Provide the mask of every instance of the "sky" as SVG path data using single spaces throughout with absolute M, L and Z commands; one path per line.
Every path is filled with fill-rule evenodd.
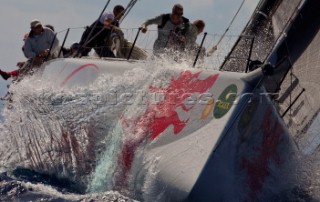
M 11 71 L 16 69 L 16 62 L 26 60 L 21 50 L 23 43 L 22 39 L 24 34 L 30 31 L 30 22 L 34 19 L 39 19 L 44 24 L 51 24 L 55 27 L 55 31 L 61 33 L 59 36 L 60 44 L 62 43 L 64 34 L 60 31 L 72 28 L 69 35 L 66 45 L 79 41 L 84 26 L 92 24 L 97 19 L 108 0 L 24 0 L 1 0 L 0 12 L 2 17 L 0 19 L 0 52 L 0 69 L 7 71 Z M 138 0 L 134 7 L 121 24 L 121 28 L 137 28 L 147 19 L 163 13 L 170 13 L 174 4 L 179 3 L 184 6 L 184 16 L 188 18 L 192 21 L 199 19 L 205 20 L 206 24 L 205 32 L 212 34 L 223 34 L 241 4 L 243 0 L 182 0 L 178 1 L 162 0 Z M 230 28 L 229 34 L 239 34 L 252 14 L 259 0 L 246 0 L 236 19 Z M 106 10 L 111 11 L 114 6 L 118 4 L 127 5 L 130 0 L 111 0 L 109 5 Z M 0 78 L 0 97 L 5 94 L 7 85 L 11 81 L 5 81 Z M 157 29 L 152 26 L 148 29 Z

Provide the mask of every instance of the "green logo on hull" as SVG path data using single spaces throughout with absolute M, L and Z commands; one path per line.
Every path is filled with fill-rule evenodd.
M 221 94 L 216 102 L 216 104 L 213 112 L 214 116 L 214 117 L 218 119 L 222 117 L 229 111 L 233 104 L 237 96 L 237 87 L 235 84 L 231 84 L 233 85 L 228 86 Z

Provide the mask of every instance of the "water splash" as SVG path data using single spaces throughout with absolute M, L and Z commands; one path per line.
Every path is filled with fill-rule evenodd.
M 97 79 L 92 85 L 84 87 L 75 87 L 71 89 L 63 89 L 55 87 L 43 81 L 36 75 L 29 78 L 27 77 L 18 83 L 11 86 L 10 91 L 13 94 L 11 103 L 7 103 L 4 110 L 5 121 L 1 126 L 1 132 L 0 136 L 1 140 L 1 166 L 6 170 L 13 169 L 18 166 L 30 168 L 39 171 L 51 173 L 56 173 L 60 176 L 67 177 L 74 180 L 78 180 L 84 184 L 89 180 L 85 177 L 90 174 L 105 147 L 116 145 L 114 141 L 110 141 L 111 133 L 114 133 L 114 127 L 119 116 L 129 103 L 126 97 L 120 95 L 138 91 L 140 86 L 144 81 L 146 75 L 144 69 L 136 68 L 127 72 L 122 77 L 102 76 Z
M 95 170 L 92 174 L 92 180 L 91 180 L 87 190 L 91 193 L 102 192 L 106 191 L 107 190 L 112 190 L 113 186 L 113 182 L 112 181 L 114 172 L 116 169 L 115 165 L 116 166 L 115 162 L 117 162 L 118 151 L 120 150 L 120 146 L 122 141 L 121 128 L 121 127 L 118 122 L 108 139 L 106 145 L 107 145 L 98 165 Z
M 39 172 L 43 172 L 69 178 L 71 180 L 79 182 L 79 186 L 87 187 L 88 191 L 93 192 L 110 190 L 113 184 L 112 177 L 116 164 L 119 147 L 122 143 L 122 135 L 120 117 L 124 110 L 132 114 L 139 110 L 144 110 L 135 104 L 143 92 L 141 90 L 146 84 L 146 78 L 153 80 L 156 71 L 168 68 L 185 68 L 184 64 L 177 67 L 173 61 L 157 63 L 153 62 L 142 63 L 144 67 L 138 67 L 125 72 L 122 76 L 102 75 L 92 85 L 84 86 L 76 86 L 72 88 L 61 88 L 44 80 L 38 75 L 27 77 L 17 83 L 11 85 L 10 91 L 13 95 L 11 102 L 6 102 L 2 115 L 5 117 L 4 123 L 0 125 L 1 154 L 0 161 L 2 170 L 11 170 L 17 167 L 29 168 Z
M 121 118 L 123 114 L 129 115 L 133 115 L 139 113 L 139 111 L 144 111 L 145 107 L 145 101 L 144 101 L 146 89 L 149 85 L 150 82 L 154 80 L 158 72 L 163 70 L 162 66 L 156 66 L 159 68 L 155 70 L 153 65 L 148 67 L 148 69 L 145 73 L 145 79 L 139 90 L 136 91 L 134 96 L 132 96 L 132 100 L 130 101 L 130 105 L 127 105 L 123 113 L 119 116 L 115 126 L 108 141 L 112 144 L 107 144 L 106 149 L 103 154 L 98 165 L 93 173 L 91 182 L 88 190 L 93 193 L 97 192 L 101 192 L 112 189 L 117 186 L 116 177 L 120 173 L 117 173 L 122 165 L 117 161 L 119 161 L 120 151 L 123 144 L 128 138 L 137 138 L 131 135 L 130 137 L 125 135 L 123 129 L 123 121 Z

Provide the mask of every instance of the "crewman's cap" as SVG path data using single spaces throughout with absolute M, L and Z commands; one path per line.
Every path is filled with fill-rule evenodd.
M 40 25 L 42 25 L 40 21 L 37 19 L 35 19 L 31 21 L 30 25 L 31 29 L 32 29 Z
M 104 13 L 103 13 L 100 19 L 100 22 L 103 23 L 104 23 L 104 21 L 108 19 L 109 20 L 113 21 L 114 19 L 114 15 L 110 12 L 106 12 Z

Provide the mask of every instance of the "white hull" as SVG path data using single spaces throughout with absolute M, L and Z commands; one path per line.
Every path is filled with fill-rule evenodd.
M 294 147 L 285 126 L 263 88 L 257 84 L 262 77 L 261 69 L 250 74 L 232 73 L 194 69 L 169 69 L 160 72 L 154 78 L 160 78 L 167 86 L 155 86 L 151 84 L 143 89 L 152 93 L 163 93 L 175 100 L 170 104 L 170 100 L 160 101 L 154 104 L 148 103 L 139 111 L 135 111 L 137 104 L 133 103 L 130 109 L 125 111 L 119 120 L 124 138 L 120 149 L 114 176 L 114 188 L 121 190 L 134 190 L 138 198 L 151 199 L 151 195 L 141 192 L 153 193 L 155 198 L 162 196 L 161 200 L 182 200 L 205 201 L 209 198 L 213 201 L 253 200 L 257 197 L 261 197 L 272 189 L 277 193 L 289 186 L 282 183 L 284 179 L 290 180 L 289 169 L 294 165 L 291 160 Z M 102 74 L 120 75 L 133 68 L 148 68 L 146 62 L 139 61 L 129 62 L 125 60 L 60 59 L 51 62 L 45 67 L 44 78 L 48 77 L 55 78 L 52 84 L 64 87 L 71 87 L 77 85 L 87 85 L 92 82 Z M 181 93 L 186 93 L 190 96 L 182 96 Z
M 295 161 L 292 154 L 295 150 L 287 130 L 263 87 L 258 84 L 263 75 L 261 69 L 248 74 L 175 67 L 149 70 L 154 61 L 130 61 L 119 59 L 68 58 L 52 60 L 44 64 L 44 70 L 41 80 L 48 86 L 63 90 L 73 89 L 81 86 L 79 94 L 86 94 L 80 91 L 93 84 L 100 85 L 95 81 L 106 78 L 104 76 L 127 79 L 130 84 L 130 77 L 127 73 L 136 69 L 141 72 L 152 71 L 147 78 L 140 78 L 140 82 L 133 82 L 129 85 L 135 90 L 131 96 L 125 88 L 119 98 L 130 98 L 132 102 L 126 105 L 119 105 L 118 103 L 100 102 L 98 108 L 86 118 L 86 113 L 91 111 L 92 104 L 72 104 L 76 96 L 67 99 L 65 105 L 60 94 L 50 97 L 53 106 L 42 105 L 42 101 L 34 101 L 31 110 L 23 109 L 18 116 L 23 119 L 35 120 L 39 123 L 33 125 L 20 123 L 10 132 L 13 140 L 18 139 L 19 157 L 22 167 L 70 178 L 82 187 L 93 192 L 97 191 L 118 190 L 136 199 L 146 201 L 184 201 L 252 201 L 278 194 L 294 185 L 290 170 L 295 168 Z M 21 96 L 19 102 L 31 104 L 27 96 Z M 59 113 L 72 108 L 76 109 L 61 115 Z M 41 113 L 36 114 L 35 109 Z

